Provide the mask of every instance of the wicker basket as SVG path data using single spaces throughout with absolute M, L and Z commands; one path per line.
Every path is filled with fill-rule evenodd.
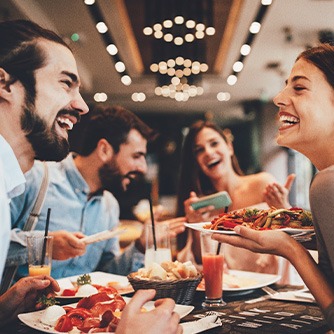
M 185 279 L 171 280 L 152 280 L 142 279 L 135 277 L 137 274 L 136 272 L 127 276 L 128 279 L 135 291 L 142 289 L 155 289 L 157 292 L 154 300 L 161 298 L 170 298 L 174 299 L 177 304 L 190 305 L 193 299 L 196 289 L 202 278 L 202 274 L 199 273 L 196 277 L 189 278 Z

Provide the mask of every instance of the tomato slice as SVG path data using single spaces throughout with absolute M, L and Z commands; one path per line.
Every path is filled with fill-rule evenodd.
M 67 315 L 71 320 L 73 326 L 81 326 L 86 318 L 92 317 L 92 313 L 90 310 L 83 308 L 76 308 L 72 310 L 70 310 L 67 314 Z
M 55 330 L 61 332 L 68 332 L 72 330 L 73 328 L 72 322 L 70 318 L 66 315 L 64 315 L 59 318 L 55 327 Z
M 76 290 L 70 289 L 64 289 L 62 293 L 62 296 L 75 296 L 76 292 Z

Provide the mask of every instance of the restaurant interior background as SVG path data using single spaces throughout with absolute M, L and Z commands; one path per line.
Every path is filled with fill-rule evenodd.
M 289 172 L 297 172 L 297 177 L 291 193 L 291 203 L 308 208 L 308 184 L 315 170 L 309 161 L 293 151 L 278 147 L 274 141 L 277 132 L 276 115 L 277 109 L 271 100 L 282 87 L 297 54 L 320 41 L 330 41 L 334 39 L 333 0 L 142 0 L 1 0 L 0 5 L 0 20 L 23 18 L 32 20 L 59 33 L 69 43 L 75 54 L 82 82 L 82 95 L 89 104 L 113 105 L 118 104 L 131 110 L 161 134 L 149 147 L 148 161 L 149 167 L 148 179 L 152 182 L 154 190 L 154 201 L 162 203 L 167 209 L 172 210 L 176 191 L 182 141 L 189 125 L 198 119 L 211 119 L 232 132 L 236 154 L 245 173 L 251 173 L 263 170 L 269 171 L 283 184 Z M 77 129 L 71 136 L 73 150 L 79 149 L 79 138 Z

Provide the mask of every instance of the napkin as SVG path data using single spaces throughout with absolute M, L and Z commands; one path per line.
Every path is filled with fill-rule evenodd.
M 222 323 L 220 319 L 217 315 L 210 315 L 212 316 L 207 316 L 199 320 L 190 322 L 182 323 L 180 324 L 183 328 L 183 334 L 194 334 L 198 333 L 220 326 L 222 326 Z

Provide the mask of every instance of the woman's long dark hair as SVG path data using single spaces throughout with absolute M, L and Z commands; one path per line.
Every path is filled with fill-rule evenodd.
M 199 196 L 213 193 L 216 191 L 211 181 L 201 170 L 197 162 L 195 152 L 194 150 L 196 138 L 200 131 L 206 128 L 210 128 L 219 133 L 226 143 L 230 143 L 221 128 L 212 122 L 200 120 L 190 126 L 189 131 L 184 140 L 181 157 L 181 166 L 179 176 L 177 199 L 177 203 L 176 216 L 185 216 L 184 206 L 184 202 L 189 196 L 191 191 L 195 191 Z M 240 168 L 238 161 L 235 155 L 231 157 L 233 170 L 239 175 L 243 175 L 244 174 Z M 186 237 L 184 234 L 178 235 L 178 249 L 182 249 L 185 245 Z

